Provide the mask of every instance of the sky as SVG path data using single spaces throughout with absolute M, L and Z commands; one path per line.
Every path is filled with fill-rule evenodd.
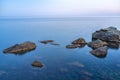
M 120 16 L 120 0 L 0 0 L 0 17 L 73 17 L 90 16 Z

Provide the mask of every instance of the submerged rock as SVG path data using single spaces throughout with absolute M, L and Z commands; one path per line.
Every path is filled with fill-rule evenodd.
M 77 48 L 79 46 L 73 45 L 67 45 L 66 48 L 73 49 L 73 48 Z
M 101 58 L 102 58 L 106 57 L 108 48 L 106 47 L 108 46 L 103 46 L 105 47 L 102 47 L 95 49 L 89 52 L 91 53 L 95 56 Z
M 4 50 L 3 52 L 6 53 L 10 53 L 19 54 L 27 52 L 35 49 L 36 48 L 36 44 L 32 42 L 28 41 L 25 42 L 20 44 L 17 44 Z
M 85 65 L 81 64 L 82 63 L 75 61 L 77 62 L 72 62 L 67 64 L 77 67 L 83 68 Z
M 34 61 L 31 65 L 35 67 L 41 67 L 39 68 L 43 67 L 43 64 L 42 63 L 38 61 Z
M 47 44 L 55 41 L 53 40 L 45 40 L 43 41 L 39 41 L 40 43 Z
M 86 44 L 86 42 L 84 38 L 80 38 L 78 39 L 73 41 L 72 44 Z
M 92 39 L 98 39 L 108 42 L 120 42 L 120 31 L 118 30 L 116 29 L 118 28 L 112 27 L 107 27 L 109 28 L 102 29 L 97 31 L 92 34 Z
M 55 43 L 49 43 L 52 45 L 59 46 L 61 44 Z
M 92 48 L 95 49 L 101 47 L 109 45 L 107 43 L 102 41 L 98 39 L 98 40 L 93 41 L 88 43 L 87 45 Z

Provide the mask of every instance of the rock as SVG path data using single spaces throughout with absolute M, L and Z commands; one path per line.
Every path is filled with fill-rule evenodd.
M 120 45 L 120 43 L 116 42 L 107 42 L 108 46 L 109 47 L 114 49 L 118 49 Z
M 51 40 L 45 40 L 43 41 L 39 41 L 40 43 L 47 44 L 55 41 Z
M 35 49 L 36 48 L 36 44 L 32 42 L 28 41 L 25 42 L 21 44 L 17 44 L 4 50 L 3 52 L 6 53 L 10 53 L 19 54 L 27 52 Z
M 105 47 L 102 47 L 95 49 L 89 52 L 91 53 L 95 56 L 101 58 L 102 58 L 106 57 L 108 48 L 106 47 L 108 46 L 103 46 Z
M 85 46 L 86 44 L 86 43 L 85 39 L 81 38 L 78 39 L 73 41 L 71 45 L 67 45 L 66 48 L 81 48 Z
M 98 40 L 93 41 L 88 43 L 87 45 L 92 48 L 95 49 L 101 47 L 109 45 L 107 43 L 102 41 L 98 39 Z
M 42 63 L 38 61 L 34 61 L 31 65 L 35 67 L 41 67 L 39 68 L 43 67 L 43 64 Z
M 93 33 L 92 35 L 92 39 L 98 39 L 108 42 L 120 42 L 120 31 L 118 30 L 116 29 L 118 28 L 112 27 L 107 27 L 109 28 L 102 29 Z
M 77 48 L 79 46 L 73 45 L 67 45 L 66 48 L 73 49 L 73 48 Z
M 84 38 L 80 38 L 78 39 L 73 41 L 72 44 L 86 44 L 86 42 Z

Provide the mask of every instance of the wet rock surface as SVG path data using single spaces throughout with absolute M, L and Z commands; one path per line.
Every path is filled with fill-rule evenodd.
M 102 58 L 106 57 L 108 49 L 108 48 L 109 47 L 106 46 L 102 47 L 95 49 L 89 52 L 92 54 L 97 57 Z
M 86 44 L 86 42 L 84 38 L 80 38 L 75 40 L 71 43 L 74 44 Z
M 66 48 L 72 49 L 73 48 L 81 48 L 85 46 L 87 42 L 86 42 L 84 38 L 80 38 L 75 40 L 72 42 L 72 44 L 66 46 Z
M 43 64 L 42 63 L 38 61 L 34 61 L 31 65 L 35 67 L 41 67 L 39 68 L 43 67 Z
M 67 45 L 66 48 L 73 49 L 73 48 L 77 48 L 79 46 L 71 45 Z
M 107 43 L 102 41 L 102 40 L 97 39 L 97 40 L 90 42 L 87 44 L 88 46 L 94 49 L 101 47 L 109 45 Z
M 28 41 L 25 42 L 20 44 L 17 44 L 2 51 L 5 53 L 10 53 L 19 54 L 27 52 L 35 49 L 36 48 L 36 44 L 32 42 Z
M 45 40 L 43 41 L 39 41 L 40 43 L 47 44 L 55 41 L 53 40 Z
M 120 31 L 118 30 L 116 29 L 118 28 L 113 27 L 109 27 L 107 28 L 101 29 L 93 33 L 92 34 L 92 39 L 98 39 L 108 42 L 120 42 Z

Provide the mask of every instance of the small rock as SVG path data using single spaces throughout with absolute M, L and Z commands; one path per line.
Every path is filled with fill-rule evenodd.
M 107 43 L 102 41 L 98 39 L 98 40 L 93 41 L 88 43 L 87 45 L 92 48 L 95 49 L 101 47 L 109 45 Z
M 89 52 L 91 53 L 95 56 L 101 58 L 102 58 L 106 57 L 108 48 L 106 47 L 108 46 L 103 46 L 105 47 L 101 47 L 91 51 Z
M 55 41 L 51 40 L 45 40 L 43 41 L 39 41 L 40 43 L 47 44 Z
M 72 44 L 86 44 L 86 42 L 84 38 L 80 38 L 78 39 L 73 41 Z
M 43 67 L 43 64 L 42 63 L 38 61 L 34 61 L 31 65 L 35 67 L 41 67 L 39 68 Z
M 66 48 L 73 49 L 73 48 L 77 48 L 79 46 L 75 45 L 67 45 Z
M 81 48 L 85 46 L 86 44 L 86 43 L 85 39 L 81 38 L 78 39 L 73 41 L 71 45 L 67 45 L 66 48 L 71 48 L 69 49 L 76 48 Z
M 27 52 L 35 49 L 36 48 L 36 44 L 32 42 L 28 41 L 25 42 L 21 44 L 17 44 L 2 51 L 5 53 L 11 53 L 18 54 Z

